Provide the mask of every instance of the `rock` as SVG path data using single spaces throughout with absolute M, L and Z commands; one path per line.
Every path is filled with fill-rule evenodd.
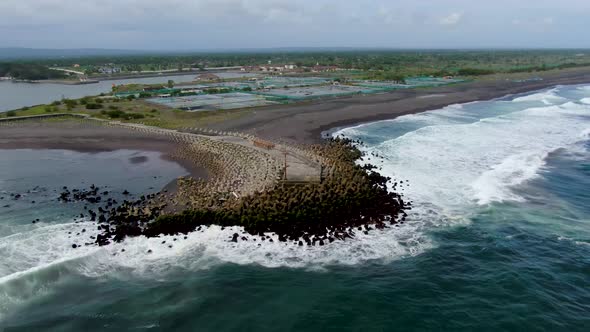
M 76 249 L 78 246 L 76 244 L 72 244 L 72 248 Z

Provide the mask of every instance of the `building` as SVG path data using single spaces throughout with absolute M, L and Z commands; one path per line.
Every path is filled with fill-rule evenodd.
M 260 66 L 260 70 L 264 72 L 278 72 L 293 71 L 297 69 L 297 65 L 291 64 L 279 65 L 275 65 L 270 64 L 266 65 L 262 65 Z
M 108 74 L 106 75 L 116 74 L 121 72 L 121 67 L 105 66 L 103 66 L 98 68 L 98 72 L 102 74 Z
M 196 93 L 198 94 L 203 92 L 203 90 L 202 89 L 194 88 L 185 88 L 187 89 L 183 89 L 182 88 L 181 93 Z
M 336 66 L 323 66 L 317 65 L 313 67 L 312 66 L 311 71 L 315 73 L 322 72 L 334 72 L 338 70 L 339 68 Z
M 259 67 L 261 66 L 244 66 L 240 68 L 241 71 L 246 72 L 253 72 L 259 71 L 263 70 Z

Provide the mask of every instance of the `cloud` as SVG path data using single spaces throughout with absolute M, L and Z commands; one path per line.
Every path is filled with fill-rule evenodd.
M 516 26 L 520 26 L 529 28 L 533 29 L 535 28 L 539 28 L 551 26 L 555 24 L 555 19 L 552 17 L 535 17 L 537 18 L 521 19 L 514 19 L 510 22 Z
M 219 48 L 299 46 L 353 46 L 402 47 L 478 47 L 520 45 L 542 46 L 570 44 L 579 47 L 590 47 L 587 41 L 572 36 L 586 32 L 590 13 L 590 0 L 504 0 L 484 1 L 462 0 L 189 0 L 0 0 L 0 47 L 18 45 L 30 47 L 88 47 Z M 548 31 L 554 34 L 549 40 L 543 33 Z
M 449 26 L 456 25 L 461 21 L 463 17 L 463 13 L 458 12 L 454 12 L 447 16 L 441 18 L 439 21 L 440 24 Z
M 316 5 L 327 1 L 320 0 L 308 3 L 285 0 L 183 0 L 84 0 L 0 0 L 0 20 L 4 21 L 19 20 L 22 24 L 22 19 L 27 18 L 29 23 L 60 21 L 64 22 L 83 21 L 89 22 L 102 20 L 127 22 L 131 20 L 150 21 L 154 23 L 167 19 L 179 19 L 183 20 L 200 19 L 210 19 L 214 21 L 223 18 L 236 18 L 242 20 L 252 19 L 266 22 L 309 23 L 309 19 L 314 16 Z

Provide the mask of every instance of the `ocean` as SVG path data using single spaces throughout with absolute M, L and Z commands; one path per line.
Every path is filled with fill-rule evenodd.
M 101 248 L 90 246 L 72 249 L 68 232 L 94 232 L 91 222 L 76 217 L 83 204 L 63 205 L 54 201 L 61 186 L 105 186 L 116 195 L 127 189 L 135 195 L 156 190 L 186 171 L 176 164 L 160 159 L 156 152 L 120 151 L 91 154 L 57 150 L 0 150 L 0 242 L 0 330 L 13 331 L 415 331 L 434 330 L 587 331 L 590 327 L 590 85 L 564 86 L 501 99 L 449 106 L 442 109 L 341 129 L 332 134 L 365 142 L 359 147 L 369 156 L 362 161 L 377 165 L 381 173 L 404 182 L 402 191 L 415 204 L 406 224 L 323 247 L 299 247 L 280 243 L 228 242 L 235 229 L 210 228 L 187 237 L 135 238 Z M 131 163 L 133 156 L 147 156 L 144 163 Z M 23 198 L 14 202 L 9 193 L 24 193 Z

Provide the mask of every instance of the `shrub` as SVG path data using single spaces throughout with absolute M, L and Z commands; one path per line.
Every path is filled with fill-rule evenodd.
M 66 106 L 67 109 L 70 110 L 74 108 L 77 104 L 76 100 L 66 99 L 62 101 Z
M 153 113 L 157 113 L 159 111 L 157 109 L 153 109 L 149 112 Z
M 9 117 L 13 117 L 17 115 L 18 114 L 14 111 L 8 111 L 7 113 L 6 111 L 6 116 Z
M 48 113 L 51 112 L 52 112 L 52 107 L 48 105 L 44 107 L 44 111 Z
M 99 109 L 103 108 L 103 105 L 102 104 L 92 103 L 87 103 L 86 105 L 86 109 L 92 110 L 93 109 Z
M 146 117 L 142 114 L 138 113 L 127 113 L 122 117 L 126 120 L 138 119 L 142 119 Z
M 102 104 L 103 102 L 104 101 L 100 98 L 97 98 L 93 101 L 98 104 Z
M 109 111 L 102 111 L 101 113 L 106 115 L 110 117 L 111 118 L 118 118 L 123 117 L 121 116 L 125 114 L 125 112 L 118 110 L 113 110 Z
M 108 108 L 111 110 L 118 110 L 119 108 L 118 107 L 113 105 L 109 105 Z
M 53 106 L 57 106 L 61 105 L 61 102 L 59 101 L 55 101 L 50 104 Z
M 492 70 L 473 68 L 464 68 L 457 71 L 458 75 L 465 76 L 473 76 L 488 75 L 496 73 Z

